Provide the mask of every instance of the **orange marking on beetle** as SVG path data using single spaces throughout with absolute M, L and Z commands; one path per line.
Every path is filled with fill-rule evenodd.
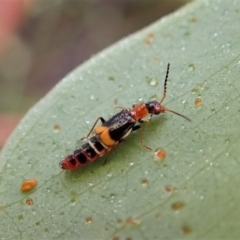
M 145 103 L 142 103 L 134 105 L 133 110 L 132 108 L 131 113 L 136 120 L 144 118 L 148 116 L 149 114 L 147 107 L 146 109 L 146 105 Z
M 111 138 L 109 133 L 109 129 L 107 127 L 106 130 L 101 133 L 100 138 L 101 142 L 105 145 L 109 147 L 114 146 L 116 143 L 116 141 L 112 139 Z
M 37 184 L 37 180 L 35 179 L 27 179 L 29 180 L 25 180 L 22 184 L 20 189 L 22 192 L 32 190 Z
M 104 132 L 104 131 L 108 129 L 108 127 L 104 126 L 98 126 L 95 130 L 95 134 L 100 134 Z

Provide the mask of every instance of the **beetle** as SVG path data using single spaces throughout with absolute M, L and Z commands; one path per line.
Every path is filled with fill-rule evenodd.
M 167 87 L 167 83 L 169 72 L 170 65 L 168 62 L 167 68 L 166 75 L 164 83 L 164 90 L 163 95 L 160 101 L 150 101 L 145 103 L 141 103 L 133 105 L 131 109 L 126 109 L 121 107 L 117 107 L 123 109 L 106 121 L 103 117 L 99 117 L 95 122 L 93 126 L 87 136 L 82 138 L 81 140 L 85 139 L 88 141 L 82 145 L 79 149 L 77 149 L 71 154 L 65 157 L 60 163 L 60 168 L 67 170 L 74 170 L 98 159 L 98 157 L 104 156 L 108 152 L 112 150 L 112 148 L 124 140 L 131 132 L 139 129 L 142 131 L 141 124 L 150 121 L 153 115 L 158 115 L 166 112 L 170 112 L 182 117 L 187 120 L 190 121 L 188 117 L 169 109 L 163 106 L 162 103 L 166 97 Z M 148 147 L 143 143 L 142 132 L 141 132 L 141 145 L 150 151 L 152 149 Z M 95 128 L 95 127 L 100 119 L 102 124 Z M 144 119 L 149 116 L 147 120 Z M 93 135 L 90 137 L 91 133 Z M 135 124 L 139 123 L 139 125 Z

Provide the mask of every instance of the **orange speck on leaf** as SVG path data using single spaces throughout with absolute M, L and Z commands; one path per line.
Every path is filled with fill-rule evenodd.
M 190 22 L 194 23 L 197 22 L 197 18 L 193 17 L 190 19 Z
M 138 225 L 142 222 L 138 219 L 134 218 L 128 218 L 126 221 L 127 224 L 132 225 Z
M 176 211 L 177 211 L 183 208 L 185 204 L 185 203 L 178 201 L 180 202 L 176 202 L 172 204 L 172 209 Z
M 33 205 L 34 201 L 33 203 L 33 199 L 29 198 L 26 199 L 26 204 L 29 205 Z
M 201 98 L 196 98 L 195 101 L 195 105 L 196 107 L 200 107 L 203 103 Z
M 172 186 L 168 185 L 165 187 L 165 190 L 168 192 L 173 192 L 174 190 L 174 188 Z
M 148 38 L 150 41 L 154 39 L 154 37 L 155 37 L 153 33 L 149 33 L 148 36 Z
M 60 126 L 59 124 L 55 124 L 54 126 L 54 130 L 59 131 L 61 127 Z
M 193 231 L 192 230 L 191 228 L 187 226 L 183 226 L 182 231 L 183 229 L 183 233 L 188 234 L 189 234 Z
M 88 217 L 85 219 L 87 224 L 91 224 L 93 220 L 92 217 Z
M 155 37 L 153 33 L 149 33 L 146 40 L 145 41 L 145 45 L 150 45 L 154 38 Z
M 109 76 L 108 80 L 110 81 L 114 81 L 116 79 L 112 76 Z
M 157 159 L 161 159 L 161 160 L 165 158 L 166 154 L 166 151 L 164 149 L 160 149 L 155 152 L 155 156 Z
M 148 185 L 149 182 L 148 179 L 142 179 L 141 184 L 144 186 Z
M 23 192 L 31 190 L 37 185 L 37 180 L 35 179 L 27 179 L 29 180 L 25 180 L 22 184 L 20 190 Z
M 120 238 L 118 237 L 113 237 L 113 240 L 120 240 Z

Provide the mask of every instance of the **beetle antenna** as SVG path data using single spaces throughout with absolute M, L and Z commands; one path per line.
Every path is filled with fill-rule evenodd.
M 167 88 L 167 83 L 169 72 L 170 67 L 170 63 L 168 63 L 167 68 L 166 75 L 164 83 L 164 89 L 163 96 L 159 103 L 161 104 L 164 100 L 166 96 Z
M 164 109 L 165 111 L 173 113 L 179 116 L 184 118 L 185 119 L 189 121 L 190 121 L 192 120 L 187 117 L 179 113 L 172 110 L 168 109 L 164 107 Z
M 161 104 L 164 100 L 166 96 L 167 88 L 167 83 L 169 72 L 170 67 L 170 63 L 168 63 L 167 68 L 166 75 L 164 83 L 164 89 L 163 96 L 159 103 Z M 175 114 L 179 116 L 184 118 L 185 119 L 189 121 L 191 121 L 189 118 L 179 113 L 172 110 L 168 109 L 164 107 L 164 110 Z

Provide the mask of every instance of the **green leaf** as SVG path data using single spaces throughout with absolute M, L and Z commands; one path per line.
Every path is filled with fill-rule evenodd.
M 0 168 L 0 227 L 1 239 L 167 239 L 191 238 L 203 239 L 236 238 L 240 237 L 239 204 L 240 194 L 238 190 L 240 169 L 239 167 L 240 143 L 239 113 L 240 63 L 239 1 L 197 1 L 103 51 L 72 72 L 61 82 L 27 114 L 15 131 L 1 153 Z M 155 150 L 161 148 L 167 152 L 164 161 L 155 161 L 154 152 L 147 151 L 140 146 L 139 133 L 134 133 L 120 146 L 109 154 L 106 165 L 103 158 L 75 172 L 62 171 L 57 164 L 66 155 L 71 153 L 77 145 L 76 141 L 87 134 L 96 118 L 100 116 L 107 118 L 120 110 L 112 107 L 116 102 L 120 106 L 128 108 L 141 97 L 145 102 L 155 96 L 160 99 L 162 94 L 167 62 L 171 62 L 167 96 L 164 105 L 191 118 L 191 123 L 171 113 L 156 117 L 148 124 L 144 125 L 144 143 Z M 23 181 L 32 178 L 37 179 L 39 185 L 29 192 L 23 193 L 19 190 Z M 33 205 L 25 204 L 28 198 L 32 199 Z M 203 105 L 197 106 L 196 99 L 201 99 Z

